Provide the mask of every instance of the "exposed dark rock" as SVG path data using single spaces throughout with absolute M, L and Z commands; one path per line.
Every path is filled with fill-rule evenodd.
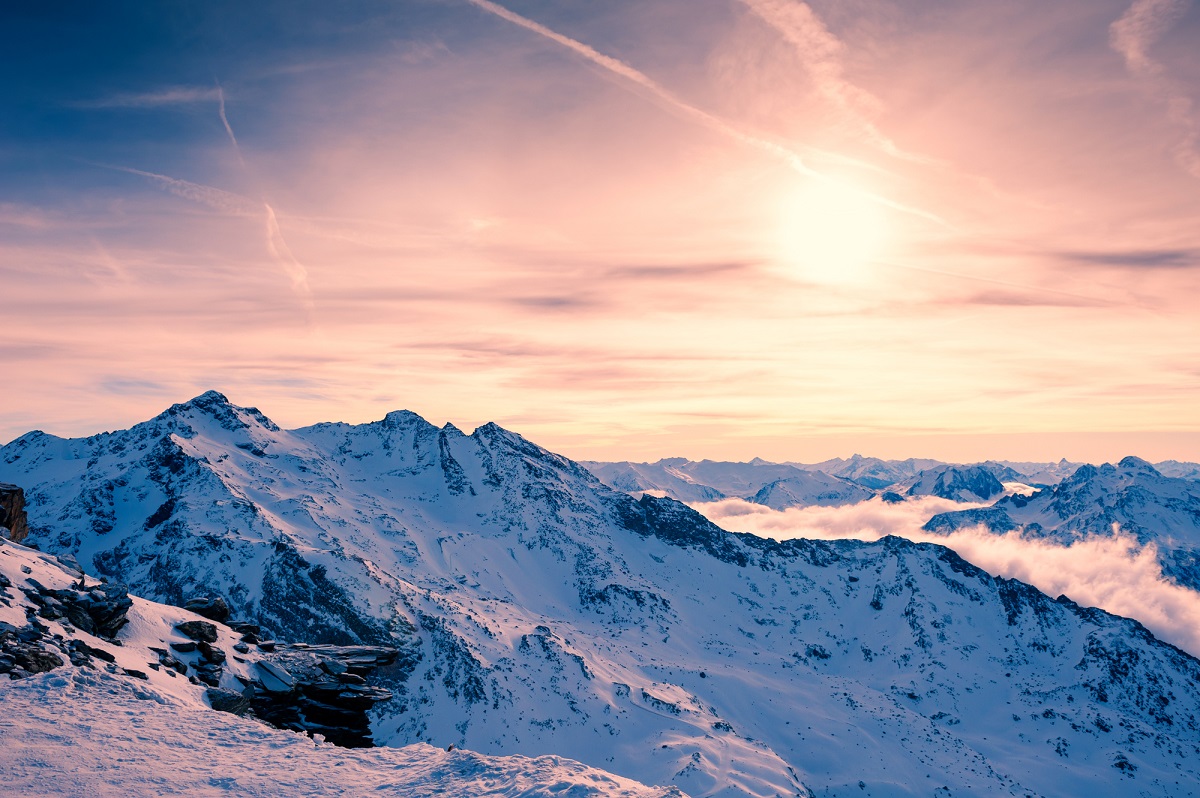
M 169 644 L 171 649 L 180 653 L 190 653 L 196 651 L 197 647 L 196 642 L 190 641 L 186 641 L 182 642 L 172 642 Z
M 175 625 L 175 629 L 185 636 L 197 641 L 211 643 L 215 642 L 218 638 L 216 626 L 212 623 L 204 621 L 187 621 Z
M 372 747 L 368 711 L 377 703 L 391 699 L 392 692 L 379 687 L 367 685 L 364 677 L 376 668 L 396 663 L 400 653 L 396 648 L 377 646 L 346 646 L 292 644 L 279 646 L 271 658 L 257 663 L 254 702 L 255 714 L 274 725 L 312 734 L 319 733 L 331 742 L 347 747 Z
M 104 583 L 91 588 L 51 590 L 31 578 L 25 581 L 30 586 L 21 588 L 31 603 L 37 607 L 37 614 L 48 620 L 66 620 L 75 627 L 90 634 L 112 640 L 127 621 L 126 614 L 132 605 L 124 586 Z
M 0 527 L 7 531 L 6 536 L 14 542 L 20 542 L 27 536 L 28 532 L 24 492 L 20 487 L 6 483 L 0 483 Z
M 209 688 L 205 693 L 211 707 L 215 710 L 243 716 L 250 710 L 252 701 L 250 695 L 219 688 Z
M 208 641 L 201 641 L 197 643 L 197 649 L 205 661 L 215 664 L 221 664 L 225 662 L 227 657 L 224 651 L 213 646 Z
M 224 599 L 220 597 L 201 596 L 190 599 L 185 603 L 184 608 L 201 616 L 220 623 L 225 623 L 230 615 L 230 610 Z

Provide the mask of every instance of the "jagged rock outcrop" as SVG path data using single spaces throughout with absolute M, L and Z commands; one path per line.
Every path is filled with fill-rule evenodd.
M 377 669 L 396 664 L 400 651 L 391 647 L 363 646 L 342 647 L 326 645 L 280 644 L 272 654 L 258 662 L 251 704 L 256 715 L 275 726 L 322 735 L 329 741 L 345 747 L 369 747 L 373 745 L 369 712 L 376 704 L 393 698 L 392 692 L 384 688 L 366 684 L 366 677 Z
M 62 634 L 53 632 L 43 621 L 59 621 L 65 629 L 77 629 L 100 638 L 112 641 L 127 622 L 126 614 L 133 603 L 123 586 L 103 584 L 86 587 L 82 578 L 76 589 L 54 589 L 46 587 L 32 577 L 27 577 L 22 585 L 15 585 L 5 574 L 0 574 L 0 604 L 13 608 L 17 590 L 26 598 L 22 603 L 27 622 L 21 627 L 0 620 L 0 674 L 7 674 L 10 679 L 23 678 L 60 667 L 68 661 L 76 665 L 89 664 L 94 656 L 112 662 L 112 656 L 77 639 L 69 639 Z
M 21 542 L 28 533 L 24 491 L 16 485 L 0 482 L 0 534 L 4 534 L 9 539 L 15 542 Z

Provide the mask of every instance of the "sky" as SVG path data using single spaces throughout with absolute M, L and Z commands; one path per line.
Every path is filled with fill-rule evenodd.
M 292 428 L 325 420 L 369 421 L 401 407 L 468 430 L 490 419 L 575 459 L 752 459 L 813 462 L 836 456 L 1112 461 L 1131 453 L 1150 459 L 1200 459 L 1200 5 L 1188 0 L 934 1 L 576 0 L 342 2 L 10 4 L 0 11 L 0 359 L 6 390 L 0 406 L 0 442 L 36 428 L 67 436 L 125 427 L 211 388 Z

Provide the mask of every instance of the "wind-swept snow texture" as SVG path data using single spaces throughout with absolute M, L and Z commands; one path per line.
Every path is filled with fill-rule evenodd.
M 402 748 L 344 749 L 255 721 L 172 701 L 156 690 L 104 672 L 69 667 L 0 686 L 0 770 L 4 771 L 0 794 L 31 797 L 157 798 L 164 795 L 281 798 L 305 796 L 481 796 L 521 798 L 683 798 L 678 791 L 652 788 L 558 757 L 491 757 L 468 751 L 448 751 L 421 743 Z
M 124 432 L 68 441 L 33 432 L 0 450 L 0 478 L 27 489 L 31 539 L 163 601 L 177 602 L 194 593 L 215 593 L 277 635 L 321 642 L 388 642 L 412 653 L 375 725 L 375 740 L 397 745 L 426 741 L 496 754 L 557 754 L 649 784 L 673 784 L 695 796 L 1189 795 L 1200 778 L 1200 662 L 1155 638 L 1135 622 L 1048 597 L 1023 583 L 990 577 L 945 548 L 888 537 L 880 541 L 772 541 L 723 531 L 676 501 L 647 495 L 638 500 L 606 487 L 583 468 L 490 423 L 467 435 L 400 411 L 370 425 L 324 424 L 289 432 L 211 392 Z

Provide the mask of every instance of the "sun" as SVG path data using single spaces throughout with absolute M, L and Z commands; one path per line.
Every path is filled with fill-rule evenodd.
M 869 264 L 883 253 L 889 237 L 889 209 L 870 193 L 851 185 L 822 179 L 811 179 L 788 192 L 780 203 L 777 258 L 788 273 L 817 282 L 839 284 L 859 282 L 869 277 Z

